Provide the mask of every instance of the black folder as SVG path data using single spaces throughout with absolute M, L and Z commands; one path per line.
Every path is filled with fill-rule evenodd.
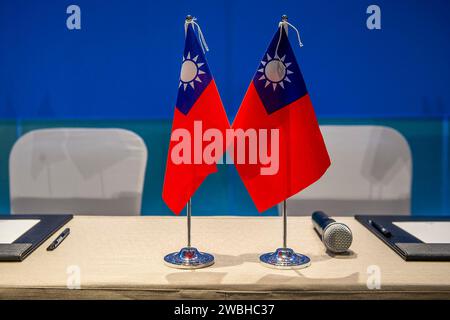
M 63 226 L 73 218 L 73 215 L 66 214 L 56 215 L 42 215 L 40 214 L 32 215 L 26 214 L 28 215 L 0 215 L 0 220 L 34 219 L 41 220 L 11 244 L 0 244 L 0 261 L 23 261 L 28 256 L 44 242 Z
M 385 216 L 363 215 L 356 215 L 355 218 L 357 220 L 405 260 L 408 261 L 450 261 L 450 243 L 425 243 L 411 234 L 394 224 L 396 222 L 408 222 L 412 221 L 431 222 L 441 221 L 450 222 L 450 217 L 422 216 Z M 383 234 L 368 221 L 370 220 L 374 221 L 379 225 L 383 226 L 392 234 L 388 237 Z

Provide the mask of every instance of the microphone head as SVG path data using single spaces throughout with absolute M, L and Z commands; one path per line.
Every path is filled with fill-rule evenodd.
M 344 252 L 348 250 L 351 244 L 353 239 L 351 231 L 346 225 L 342 223 L 335 222 L 328 225 L 324 231 L 323 236 L 323 242 L 327 249 L 335 253 L 340 253 Z

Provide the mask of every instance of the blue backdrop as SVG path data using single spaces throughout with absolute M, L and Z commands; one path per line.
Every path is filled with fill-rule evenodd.
M 263 53 L 275 31 L 281 14 L 288 13 L 290 22 L 299 28 L 305 46 L 300 49 L 292 31 L 290 37 L 321 124 L 375 124 L 393 126 L 407 138 L 412 150 L 414 162 L 413 199 L 412 204 L 413 214 L 448 214 L 450 193 L 449 121 L 450 111 L 450 0 L 344 0 L 273 0 L 161 1 L 139 0 L 0 0 L 0 213 L 9 213 L 8 158 L 12 145 L 24 132 L 45 127 L 121 127 L 135 131 L 143 137 L 149 149 L 149 163 L 144 187 L 143 210 L 145 214 L 171 214 L 160 198 L 170 127 L 176 96 L 184 42 L 184 19 L 187 14 L 196 15 L 211 50 L 207 55 L 228 115 L 232 121 Z M 195 214 L 258 214 L 233 166 L 221 166 L 218 174 L 208 177 L 194 198 Z M 67 7 L 73 3 L 81 8 L 81 30 L 70 30 L 66 27 Z M 367 7 L 376 3 L 381 9 L 381 30 L 370 30 L 366 27 Z
M 208 58 L 230 119 L 234 117 L 251 78 L 282 14 L 289 14 L 291 22 L 299 27 L 305 44 L 303 49 L 295 48 L 317 112 L 321 116 L 345 117 L 442 115 L 449 113 L 450 53 L 450 2 L 446 0 L 379 0 L 375 1 L 355 0 L 338 1 L 314 0 L 207 1 L 91 0 L 0 0 L 0 116 L 11 118 L 135 118 L 168 119 L 172 116 L 176 95 L 184 37 L 184 16 L 189 13 L 198 17 L 211 50 Z M 374 3 L 381 7 L 382 30 L 368 30 L 366 26 L 366 8 Z M 71 3 L 81 7 L 81 30 L 68 30 L 66 26 L 66 9 Z M 296 44 L 295 37 L 291 34 L 291 43 Z

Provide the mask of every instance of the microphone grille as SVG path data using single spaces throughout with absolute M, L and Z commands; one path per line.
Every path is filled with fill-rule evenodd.
M 348 250 L 351 244 L 353 239 L 351 231 L 345 224 L 339 223 L 333 223 L 328 226 L 325 230 L 323 237 L 323 241 L 325 245 L 330 251 L 338 253 L 344 252 Z

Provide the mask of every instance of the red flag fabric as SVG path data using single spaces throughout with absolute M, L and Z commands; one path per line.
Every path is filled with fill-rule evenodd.
M 189 200 L 208 175 L 217 171 L 216 162 L 222 155 L 221 150 L 225 150 L 225 140 L 215 141 L 222 146 L 211 153 L 213 161 L 204 158 L 205 149 L 211 142 L 201 137 L 209 128 L 217 131 L 224 137 L 226 131 L 230 126 L 224 109 L 215 83 L 206 61 L 205 56 L 193 28 L 193 24 L 188 22 L 186 30 L 186 39 L 180 78 L 177 101 L 174 114 L 171 137 L 166 165 L 166 169 L 162 197 L 166 204 L 175 214 L 179 214 Z
M 268 150 L 271 158 L 270 171 L 266 159 L 261 158 L 261 143 L 259 147 L 260 157 L 256 163 L 249 163 L 249 148 L 245 148 L 245 163 L 240 163 L 238 158 L 239 152 L 243 152 L 242 148 L 235 147 L 233 158 L 238 172 L 258 210 L 262 212 L 306 188 L 320 178 L 330 165 L 330 159 L 326 149 L 303 77 L 288 39 L 285 27 L 281 25 L 272 40 L 249 87 L 232 126 L 235 131 L 240 129 L 245 131 L 254 129 L 258 132 L 272 132 L 267 134 Z

